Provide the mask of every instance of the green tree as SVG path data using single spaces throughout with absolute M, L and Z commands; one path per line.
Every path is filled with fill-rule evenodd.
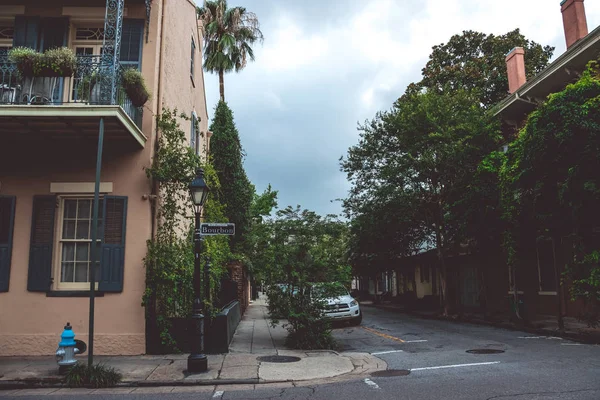
M 331 348 L 334 344 L 330 331 L 329 321 L 323 315 L 325 298 L 340 294 L 340 285 L 348 287 L 351 279 L 349 264 L 347 260 L 348 225 L 332 215 L 321 216 L 312 211 L 303 209 L 299 206 L 295 207 L 290 206 L 277 212 L 275 217 L 269 221 L 268 247 L 272 249 L 272 257 L 269 262 L 261 265 L 262 275 L 269 285 L 269 312 L 273 323 L 277 323 L 280 317 L 288 320 L 287 328 L 289 332 L 288 343 L 293 347 L 306 349 L 319 348 Z M 317 282 L 323 290 L 315 291 L 314 287 Z M 280 290 L 279 284 L 286 285 L 286 290 Z
M 514 276 L 520 260 L 540 238 L 553 242 L 559 311 L 559 326 L 562 327 L 560 306 L 562 290 L 561 265 L 567 265 L 567 276 L 573 281 L 571 296 L 586 300 L 589 307 L 587 317 L 591 324 L 597 323 L 600 312 L 600 234 L 600 179 L 597 172 L 600 164 L 600 81 L 597 62 L 593 62 L 578 82 L 567 86 L 563 91 L 553 94 L 531 115 L 515 142 L 511 144 L 502 171 L 503 205 L 508 226 L 506 245 L 509 256 L 509 262 Z M 565 251 L 570 246 L 574 251 Z
M 472 31 L 465 31 L 461 34 L 452 36 L 447 43 L 434 46 L 425 67 L 422 71 L 423 78 L 419 83 L 410 85 L 407 92 L 413 92 L 425 88 L 433 89 L 447 92 L 462 89 L 475 93 L 480 103 L 486 108 L 491 107 L 508 95 L 508 83 L 505 59 L 506 54 L 515 47 L 523 47 L 525 51 L 525 64 L 527 78 L 531 78 L 546 68 L 555 48 L 548 46 L 543 46 L 533 41 L 526 39 L 517 29 L 500 36 Z
M 374 120 L 362 126 L 359 144 L 349 149 L 347 157 L 341 161 L 342 170 L 346 172 L 352 186 L 349 197 L 343 204 L 348 215 L 361 215 L 364 228 L 366 221 L 381 226 L 380 218 L 399 216 L 397 231 L 393 236 L 403 248 L 397 252 L 409 253 L 429 242 L 435 244 L 438 256 L 445 313 L 449 310 L 447 291 L 445 256 L 447 250 L 461 241 L 460 226 L 452 216 L 453 205 L 461 198 L 481 159 L 498 145 L 498 133 L 485 115 L 485 111 L 469 93 L 459 90 L 449 94 L 440 94 L 434 91 L 418 92 L 405 95 L 395 103 L 391 111 L 378 114 Z M 393 213 L 394 206 L 407 211 L 406 217 Z
M 254 54 L 252 46 L 257 41 L 263 42 L 263 36 L 257 16 L 243 7 L 228 8 L 227 0 L 206 0 L 203 6 L 197 8 L 197 13 L 203 25 L 204 35 L 204 68 L 210 72 L 219 73 L 220 99 L 224 102 L 224 73 L 234 71 L 238 72 L 245 68 L 249 60 L 254 61 Z
M 232 251 L 242 250 L 240 246 L 250 226 L 251 214 L 251 206 L 255 190 L 248 178 L 243 167 L 243 159 L 244 155 L 238 132 L 233 119 L 233 113 L 224 101 L 219 101 L 216 107 L 215 112 L 210 128 L 213 133 L 211 140 L 211 159 L 218 176 L 221 187 L 218 195 L 221 202 L 226 205 L 225 214 L 229 221 L 236 224 L 236 233 L 231 238 L 231 247 Z

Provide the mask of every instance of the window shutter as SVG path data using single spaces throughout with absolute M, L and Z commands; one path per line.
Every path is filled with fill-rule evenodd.
M 196 117 L 195 112 L 192 112 L 191 120 L 190 139 L 190 147 L 193 149 L 197 148 L 196 147 Z
M 43 51 L 53 48 L 62 47 L 67 45 L 69 22 L 68 18 L 44 18 L 41 22 L 41 40 L 40 49 Z
M 34 196 L 33 201 L 32 223 L 29 260 L 28 283 L 28 291 L 45 292 L 51 289 L 52 252 L 53 248 L 56 204 L 56 196 Z
M 15 28 L 13 42 L 13 47 L 28 47 L 38 50 L 38 42 L 39 24 L 40 20 L 39 17 L 35 17 L 15 16 Z
M 0 292 L 7 292 L 9 288 L 12 246 L 13 230 L 14 226 L 15 204 L 16 198 L 13 196 L 0 196 Z
M 140 69 L 142 48 L 144 27 L 144 20 L 132 19 L 123 19 L 120 54 L 120 61 L 122 65 L 135 68 Z
M 99 284 L 99 291 L 110 292 L 122 292 L 123 288 L 125 244 L 127 205 L 127 197 L 117 196 L 104 196 L 104 236 L 102 241 L 100 259 L 101 276 Z

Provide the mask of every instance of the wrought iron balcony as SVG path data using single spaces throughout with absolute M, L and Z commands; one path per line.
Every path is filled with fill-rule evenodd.
M 20 75 L 16 63 L 11 62 L 6 55 L 0 55 L 0 105 L 46 105 L 50 106 L 73 105 L 119 105 L 137 126 L 141 129 L 142 115 L 142 108 L 134 106 L 122 87 L 119 85 L 121 73 L 124 67 L 119 64 L 113 68 L 102 63 L 102 57 L 98 55 L 78 55 L 76 68 L 72 77 L 24 77 Z M 102 96 L 102 91 L 111 91 L 112 87 L 106 87 L 105 80 L 101 78 L 105 74 L 116 74 L 117 89 L 116 104 L 111 101 L 109 96 Z

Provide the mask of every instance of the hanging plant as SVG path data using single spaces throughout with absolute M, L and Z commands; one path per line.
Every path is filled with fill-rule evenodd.
M 34 64 L 34 72 L 37 76 L 48 77 L 67 77 L 72 76 L 76 68 L 77 60 L 74 52 L 71 48 L 63 47 L 61 48 L 57 48 L 46 50 L 36 64 Z
M 24 47 L 16 47 L 8 52 L 8 57 L 10 61 L 17 64 L 17 68 L 19 72 L 22 77 L 34 77 L 34 65 L 39 64 L 40 58 L 43 56 L 40 53 L 30 48 Z
M 132 68 L 126 68 L 122 73 L 122 85 L 126 93 L 134 106 L 139 107 L 143 106 L 148 101 L 150 94 L 145 84 L 143 76 L 139 70 Z
M 30 48 L 23 47 L 19 47 L 9 51 L 9 60 L 16 63 L 19 71 L 22 77 L 65 77 L 72 76 L 76 67 L 76 56 L 72 49 L 66 47 L 51 49 L 43 53 L 40 53 Z

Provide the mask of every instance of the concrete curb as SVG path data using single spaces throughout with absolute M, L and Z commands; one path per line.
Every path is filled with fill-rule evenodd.
M 296 382 L 292 380 L 280 380 L 266 381 L 255 378 L 247 379 L 209 379 L 187 380 L 174 380 L 138 381 L 122 382 L 109 388 L 146 387 L 152 387 L 171 386 L 175 387 L 186 386 L 206 386 L 229 385 L 252 384 L 252 385 L 261 384 L 274 384 Z M 4 390 L 27 389 L 58 388 L 71 388 L 61 381 L 52 382 L 50 379 L 28 379 L 24 380 L 0 381 L 0 393 Z M 82 388 L 90 389 L 98 389 L 89 385 Z
M 540 335 L 560 337 L 587 344 L 600 344 L 600 336 L 596 336 L 592 335 L 569 331 L 562 331 L 544 328 L 537 328 L 526 326 L 521 326 L 504 322 L 487 321 L 479 319 L 455 319 L 434 315 L 422 314 L 418 312 L 383 305 L 367 304 L 361 304 L 361 306 L 377 308 L 409 315 L 425 319 L 442 320 L 457 323 L 468 323 L 478 325 L 490 326 L 515 331 L 520 331 Z

